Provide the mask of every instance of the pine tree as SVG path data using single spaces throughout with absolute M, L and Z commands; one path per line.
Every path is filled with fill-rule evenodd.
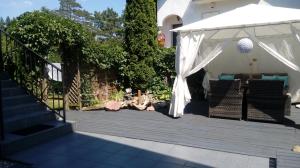
M 155 71 L 153 67 L 153 62 L 158 47 L 156 39 L 157 35 L 156 16 L 156 5 L 155 0 L 127 0 L 127 2 L 124 16 L 125 20 L 124 27 L 125 25 L 125 44 L 124 49 L 128 52 L 129 56 L 130 63 L 127 67 L 126 74 L 128 77 L 130 84 L 134 87 L 138 89 L 145 89 L 150 81 L 155 75 Z
M 117 12 L 116 12 L 111 8 L 107 8 L 107 9 L 101 12 L 95 12 L 94 15 L 94 26 L 99 29 L 100 29 L 100 31 L 99 33 L 103 36 L 107 38 L 116 38 L 120 36 L 120 34 L 122 27 L 122 21 Z
M 5 21 L 5 25 L 8 26 L 11 22 L 11 20 L 9 16 L 7 16 Z
M 63 16 L 70 19 L 74 18 L 74 12 L 77 10 L 81 9 L 83 7 L 77 2 L 75 1 L 77 0 L 59 0 L 60 6 L 58 12 Z
M 0 29 L 3 29 L 5 26 L 5 22 L 3 18 L 1 16 L 0 19 Z

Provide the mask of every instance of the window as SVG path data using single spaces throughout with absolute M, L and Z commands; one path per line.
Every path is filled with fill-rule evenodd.
M 177 35 L 178 33 L 177 32 L 173 32 L 172 35 L 172 45 L 173 47 L 177 45 Z M 174 29 L 182 26 L 182 24 L 176 24 L 172 25 L 172 28 Z

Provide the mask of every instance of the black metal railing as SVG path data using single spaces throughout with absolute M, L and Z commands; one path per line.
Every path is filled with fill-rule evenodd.
M 65 122 L 66 121 L 65 112 L 64 89 L 63 74 L 62 70 L 59 66 L 52 63 L 47 60 L 7 33 L 0 29 L 0 42 L 1 70 L 1 74 L 8 73 L 12 79 L 18 83 L 22 87 L 27 90 L 27 92 L 37 98 L 37 100 L 47 106 L 49 110 L 53 111 L 57 116 Z M 0 125 L 1 133 L 3 133 L 3 118 L 2 105 L 0 110 Z M 0 83 L 0 91 L 2 89 Z
M 2 96 L 2 83 L 0 80 L 0 132 L 1 130 L 0 135 L 0 139 L 1 141 L 4 140 L 4 126 L 3 111 Z M 0 77 L 2 78 L 4 68 L 3 65 L 4 65 L 3 61 L 2 46 L 2 31 L 0 31 L 0 73 L 1 71 Z

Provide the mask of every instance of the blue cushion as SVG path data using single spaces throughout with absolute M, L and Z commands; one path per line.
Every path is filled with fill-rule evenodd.
M 234 75 L 232 74 L 223 74 L 219 75 L 219 80 L 234 80 Z
M 270 76 L 262 74 L 262 75 L 261 79 L 264 80 L 276 80 L 276 77 L 272 75 L 273 76 Z
M 288 76 L 280 76 L 276 75 L 275 77 L 277 81 L 278 80 L 284 81 L 284 87 L 287 88 L 288 86 Z

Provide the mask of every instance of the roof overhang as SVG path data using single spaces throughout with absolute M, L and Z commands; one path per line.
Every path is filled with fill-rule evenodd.
M 226 12 L 206 19 L 200 20 L 190 24 L 172 30 L 170 31 L 180 32 L 203 31 L 218 30 L 231 29 L 254 28 L 267 26 L 271 26 L 275 27 L 277 25 L 291 25 L 300 30 L 300 9 L 294 9 L 278 7 L 275 7 L 263 5 L 250 4 L 242 7 L 237 8 L 231 11 Z M 284 30 L 282 26 L 278 28 Z M 269 32 L 266 29 L 265 32 Z
M 191 0 L 195 3 L 200 4 L 204 4 L 217 2 L 224 1 L 231 1 L 229 0 Z

